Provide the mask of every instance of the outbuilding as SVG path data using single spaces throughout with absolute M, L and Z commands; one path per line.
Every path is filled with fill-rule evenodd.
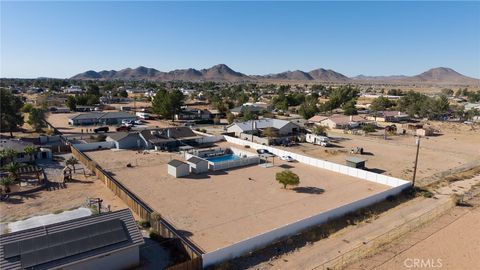
M 168 164 L 168 174 L 169 174 L 177 178 L 180 177 L 188 176 L 190 173 L 190 165 L 182 161 L 176 159 L 172 159 Z
M 190 169 L 191 173 L 200 174 L 198 173 L 203 173 L 208 171 L 208 161 L 204 159 L 195 156 L 191 156 L 187 161 L 187 162 L 190 166 Z
M 353 156 L 348 156 L 346 159 L 346 165 L 353 168 L 361 169 L 365 169 L 365 165 L 366 159 L 361 158 Z

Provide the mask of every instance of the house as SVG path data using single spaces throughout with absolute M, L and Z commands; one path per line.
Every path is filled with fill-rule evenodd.
M 187 161 L 190 167 L 190 172 L 195 174 L 204 173 L 208 171 L 208 162 L 206 159 L 200 158 L 196 156 L 193 156 L 187 159 Z
M 69 117 L 68 123 L 71 125 L 114 125 L 121 124 L 123 120 L 128 120 L 133 121 L 138 119 L 135 115 L 125 112 L 92 112 L 90 113 L 85 113 L 79 114 Z
M 116 148 L 119 149 L 142 149 L 147 147 L 147 144 L 143 138 L 141 137 L 139 132 L 116 132 L 118 133 L 109 134 L 106 139 L 106 141 L 110 141 L 114 142 Z
M 69 86 L 69 87 L 64 89 L 64 93 L 71 94 L 79 94 L 83 92 L 83 89 L 79 86 L 71 85 L 73 86 Z
M 50 149 L 37 146 L 31 142 L 24 141 L 12 139 L 8 139 L 0 138 L 0 151 L 10 149 L 14 150 L 18 154 L 15 158 L 15 162 L 28 162 L 32 160 L 39 159 L 52 159 L 52 153 Z M 25 148 L 34 146 L 37 150 L 37 154 L 31 156 L 25 153 Z
M 330 129 L 342 129 L 355 128 L 359 126 L 368 122 L 364 117 L 357 115 L 353 115 L 349 116 L 345 115 L 335 114 L 317 123 L 320 125 L 330 127 Z
M 318 115 L 316 115 L 308 119 L 309 122 L 314 123 L 319 123 L 324 120 L 328 118 L 328 116 Z
M 399 111 L 379 111 L 375 113 L 366 117 L 367 120 L 375 121 L 380 122 L 396 122 L 405 121 L 410 119 L 408 114 L 403 113 Z
M 0 236 L 1 249 L 0 256 L 0 269 L 64 269 L 68 270 L 79 269 L 97 269 L 110 270 L 135 268 L 140 263 L 139 247 L 144 244 L 143 237 L 129 209 L 119 211 L 89 216 L 6 234 Z
M 198 140 L 203 137 L 196 134 L 188 127 L 169 127 L 171 128 L 155 129 L 148 129 L 140 131 L 140 136 L 145 142 L 146 148 L 150 149 L 154 148 L 157 150 L 165 150 L 169 151 L 177 149 L 180 145 L 196 145 Z
M 174 159 L 170 161 L 167 166 L 168 166 L 167 170 L 169 174 L 175 177 L 175 178 L 187 176 L 190 174 L 190 166 L 186 163 L 182 161 L 175 159 Z
M 203 109 L 189 108 L 185 108 L 178 113 L 174 115 L 175 120 L 180 121 L 193 121 L 191 120 L 202 121 L 209 120 L 212 118 L 209 110 Z
M 469 111 L 475 109 L 480 111 L 480 103 L 466 103 L 464 106 L 464 110 L 467 111 Z
M 244 122 L 237 122 L 227 126 L 227 132 L 231 133 L 235 133 L 235 136 L 240 136 L 241 133 L 247 133 L 251 134 L 253 133 L 257 133 L 268 128 L 273 128 L 279 136 L 283 136 L 295 134 L 299 133 L 299 126 L 295 124 L 290 121 L 277 119 L 267 118 L 262 118 L 264 119 L 246 121 Z
M 230 110 L 231 113 L 235 116 L 243 115 L 243 114 L 247 112 L 251 112 L 255 114 L 259 114 L 263 112 L 268 111 L 268 108 L 262 106 L 251 104 L 243 104 L 243 105 L 236 107 Z

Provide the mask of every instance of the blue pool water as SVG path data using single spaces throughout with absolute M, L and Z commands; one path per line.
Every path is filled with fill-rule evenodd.
M 230 161 L 239 159 L 241 157 L 231 154 L 229 155 L 225 155 L 216 157 L 206 158 L 209 162 L 210 161 L 214 163 L 217 163 L 226 161 Z

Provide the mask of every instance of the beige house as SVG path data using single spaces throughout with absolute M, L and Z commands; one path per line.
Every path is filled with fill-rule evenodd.
M 368 122 L 369 121 L 365 118 L 361 116 L 357 115 L 348 116 L 344 115 L 336 114 L 329 117 L 318 122 L 317 124 L 328 127 L 331 129 L 339 129 L 354 128 L 360 126 L 360 125 Z

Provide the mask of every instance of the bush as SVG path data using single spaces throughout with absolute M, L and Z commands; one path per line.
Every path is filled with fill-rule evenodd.
M 151 226 L 150 222 L 146 220 L 141 220 L 137 221 L 138 225 L 142 228 L 147 229 L 145 228 L 150 228 Z

